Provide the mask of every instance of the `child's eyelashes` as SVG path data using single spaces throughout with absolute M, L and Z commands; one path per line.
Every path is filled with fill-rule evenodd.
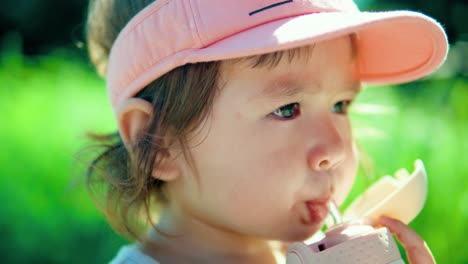
M 269 115 L 273 116 L 275 118 L 282 120 L 291 120 L 297 117 L 301 114 L 301 106 L 300 102 L 296 102 L 285 105 L 284 105 L 278 108 Z M 346 115 L 348 112 L 349 108 L 352 104 L 352 100 L 343 100 L 335 103 L 332 107 L 332 112 L 337 114 Z
M 275 111 L 270 114 L 274 116 L 274 117 L 283 120 L 290 120 L 300 115 L 300 104 L 297 102 L 294 103 L 288 104 L 276 109 Z
M 335 113 L 340 114 L 347 114 L 348 112 L 348 110 L 352 103 L 352 100 L 343 100 L 334 104 L 333 107 L 332 111 Z

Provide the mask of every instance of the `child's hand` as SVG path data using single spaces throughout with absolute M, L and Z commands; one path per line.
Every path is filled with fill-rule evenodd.
M 408 226 L 402 222 L 398 220 L 383 216 L 379 220 L 379 224 L 384 226 L 388 228 L 398 239 L 405 249 L 408 259 L 411 264 L 429 264 L 436 263 L 429 248 L 423 239 L 413 230 Z

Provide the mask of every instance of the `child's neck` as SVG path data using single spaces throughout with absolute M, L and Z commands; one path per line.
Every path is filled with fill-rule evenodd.
M 275 263 L 284 262 L 279 248 L 275 248 L 272 242 L 256 238 L 252 238 L 201 222 L 187 216 L 183 217 L 169 209 L 161 210 L 160 218 L 157 225 L 158 230 L 169 235 L 168 237 L 156 231 L 151 232 L 149 238 L 149 242 L 144 245 L 144 251 L 162 263 L 269 263 Z

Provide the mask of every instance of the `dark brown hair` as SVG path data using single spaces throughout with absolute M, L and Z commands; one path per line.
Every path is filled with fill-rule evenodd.
M 165 202 L 166 198 L 162 190 L 164 183 L 152 176 L 153 167 L 158 165 L 156 158 L 159 154 L 163 155 L 175 140 L 181 148 L 181 152 L 187 160 L 191 160 L 188 150 L 186 135 L 194 130 L 208 114 L 216 91 L 216 82 L 218 78 L 219 62 L 209 62 L 181 66 L 173 70 L 149 84 L 135 96 L 151 102 L 153 106 L 153 113 L 152 120 L 130 150 L 126 149 L 118 133 L 103 135 L 90 134 L 91 138 L 98 142 L 99 146 L 103 148 L 88 168 L 87 177 L 88 190 L 96 202 L 105 213 L 112 226 L 120 233 L 130 239 L 141 239 L 142 232 L 149 223 L 154 225 L 151 216 L 152 208 L 160 202 Z M 154 0 L 90 0 L 86 31 L 87 43 L 90 58 L 99 73 L 104 75 L 110 50 L 118 34 L 133 16 Z
M 87 175 L 87 184 L 88 190 L 115 230 L 130 240 L 144 240 L 143 233 L 149 225 L 155 226 L 152 218 L 153 209 L 168 200 L 163 191 L 164 182 L 153 176 L 153 168 L 158 166 L 158 156 L 163 156 L 175 142 L 180 147 L 181 153 L 195 171 L 197 171 L 190 155 L 187 136 L 201 125 L 210 113 L 214 98 L 220 87 L 218 80 L 221 62 L 206 62 L 181 66 L 163 75 L 148 85 L 135 96 L 151 102 L 153 106 L 153 115 L 149 123 L 133 146 L 126 149 L 118 132 L 106 135 L 89 134 L 100 150 L 88 168 Z M 90 58 L 100 75 L 105 75 L 110 50 L 119 33 L 131 18 L 154 0 L 90 0 L 86 30 L 87 45 Z M 310 51 L 309 47 L 232 60 L 232 63 L 248 61 L 252 67 L 273 67 L 278 64 L 285 53 L 290 60 L 302 53 Z

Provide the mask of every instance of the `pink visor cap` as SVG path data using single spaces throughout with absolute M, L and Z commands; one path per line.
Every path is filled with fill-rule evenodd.
M 114 109 L 118 108 L 125 99 L 132 97 L 150 83 L 164 74 L 177 67 L 189 63 L 213 61 L 268 53 L 302 46 L 352 33 L 357 33 L 358 69 L 360 79 L 367 83 L 394 84 L 418 79 L 432 72 L 442 64 L 446 57 L 448 49 L 447 39 L 444 31 L 436 21 L 422 14 L 408 11 L 374 12 L 360 12 L 352 0 L 166 0 L 158 0 L 148 6 L 133 18 L 120 33 L 110 52 L 107 76 L 107 84 L 111 102 Z

